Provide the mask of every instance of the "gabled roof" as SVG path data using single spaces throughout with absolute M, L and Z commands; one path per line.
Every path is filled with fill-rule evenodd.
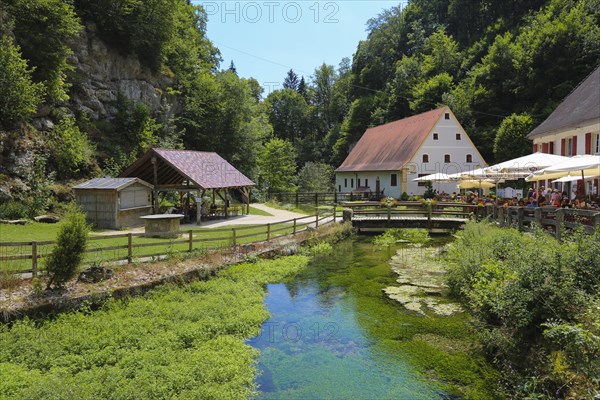
M 340 167 L 335 170 L 339 172 L 364 171 L 386 171 L 399 170 L 412 159 L 428 135 L 445 112 L 450 112 L 446 106 L 437 109 L 371 128 L 366 131 Z
M 86 190 L 93 190 L 97 189 L 112 190 L 119 191 L 135 183 L 139 183 L 153 189 L 152 185 L 140 179 L 136 178 L 110 178 L 106 177 L 104 178 L 95 178 L 85 182 L 73 187 L 73 189 Z
M 185 150 L 173 150 L 153 148 L 140 157 L 137 161 L 120 174 L 121 177 L 137 177 L 154 183 L 154 170 L 151 159 L 155 156 L 157 161 L 157 176 L 158 186 L 174 185 L 183 185 L 185 181 L 189 181 L 191 185 L 203 189 L 237 188 L 251 186 L 255 186 L 253 182 L 216 153 Z
M 527 135 L 527 139 L 533 139 L 542 135 L 554 133 L 558 131 L 581 126 L 587 123 L 600 122 L 600 65 L 567 96 L 557 108 L 552 112 L 548 118 Z

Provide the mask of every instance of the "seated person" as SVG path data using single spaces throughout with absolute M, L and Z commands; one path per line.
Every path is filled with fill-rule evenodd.
M 207 212 L 206 208 L 204 203 L 202 203 L 200 208 L 201 216 L 205 216 Z
M 212 203 L 210 207 L 210 211 L 211 215 L 216 215 L 217 209 L 217 208 L 216 204 Z
M 546 200 L 544 196 L 540 196 L 538 202 L 538 207 L 541 207 L 546 206 Z

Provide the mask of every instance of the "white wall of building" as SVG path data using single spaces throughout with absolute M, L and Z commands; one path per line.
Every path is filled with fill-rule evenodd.
M 400 171 L 367 171 L 363 172 L 340 172 L 336 173 L 336 189 L 341 193 L 350 193 L 356 189 L 360 179 L 360 187 L 368 186 L 371 192 L 376 192 L 376 183 L 378 176 L 380 180 L 380 190 L 382 190 L 384 195 L 396 198 L 400 197 L 401 193 L 401 175 Z M 397 175 L 396 186 L 392 186 L 392 173 Z
M 451 174 L 480 168 L 486 166 L 485 162 L 471 140 L 451 113 L 449 120 L 442 117 L 415 155 L 408 169 L 407 194 L 422 195 L 425 190 L 425 186 L 420 186 L 412 180 L 420 176 L 441 172 L 439 173 Z M 456 183 L 438 183 L 434 182 L 433 187 L 440 192 L 452 193 L 458 191 Z M 423 155 L 428 155 L 428 163 L 423 162 Z M 446 162 L 445 155 L 450 155 L 450 162 Z M 471 155 L 471 161 L 467 162 L 467 155 Z M 457 139 L 456 134 L 460 134 L 460 140 Z M 437 140 L 433 137 L 437 133 Z
M 573 136 L 577 137 L 575 152 L 570 154 L 566 151 L 565 156 L 582 155 L 586 154 L 586 142 L 585 138 L 587 132 L 591 133 L 591 154 L 600 154 L 600 122 L 587 125 L 534 138 L 533 144 L 537 146 L 537 151 L 559 155 L 562 155 L 561 151 L 562 139 L 565 139 L 568 148 L 569 139 L 572 143 Z M 545 148 L 544 144 L 547 144 L 547 151 L 543 151 Z M 551 147 L 549 143 L 554 143 Z M 549 150 L 552 146 L 552 151 Z

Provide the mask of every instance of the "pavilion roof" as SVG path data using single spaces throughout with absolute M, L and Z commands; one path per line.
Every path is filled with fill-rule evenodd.
M 203 189 L 222 189 L 246 187 L 256 185 L 248 178 L 215 152 L 208 152 L 185 150 L 175 150 L 152 148 L 119 175 L 122 177 L 136 177 L 149 182 L 154 182 L 154 172 L 152 160 L 156 156 L 157 168 L 157 186 L 183 186 L 189 182 L 191 186 Z

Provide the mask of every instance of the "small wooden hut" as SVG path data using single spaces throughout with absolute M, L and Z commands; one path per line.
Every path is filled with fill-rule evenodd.
M 140 217 L 152 213 L 152 185 L 138 178 L 95 178 L 74 187 L 76 202 L 86 213 L 88 223 L 92 223 L 99 228 L 114 229 L 119 229 L 123 227 L 143 226 L 144 222 Z

